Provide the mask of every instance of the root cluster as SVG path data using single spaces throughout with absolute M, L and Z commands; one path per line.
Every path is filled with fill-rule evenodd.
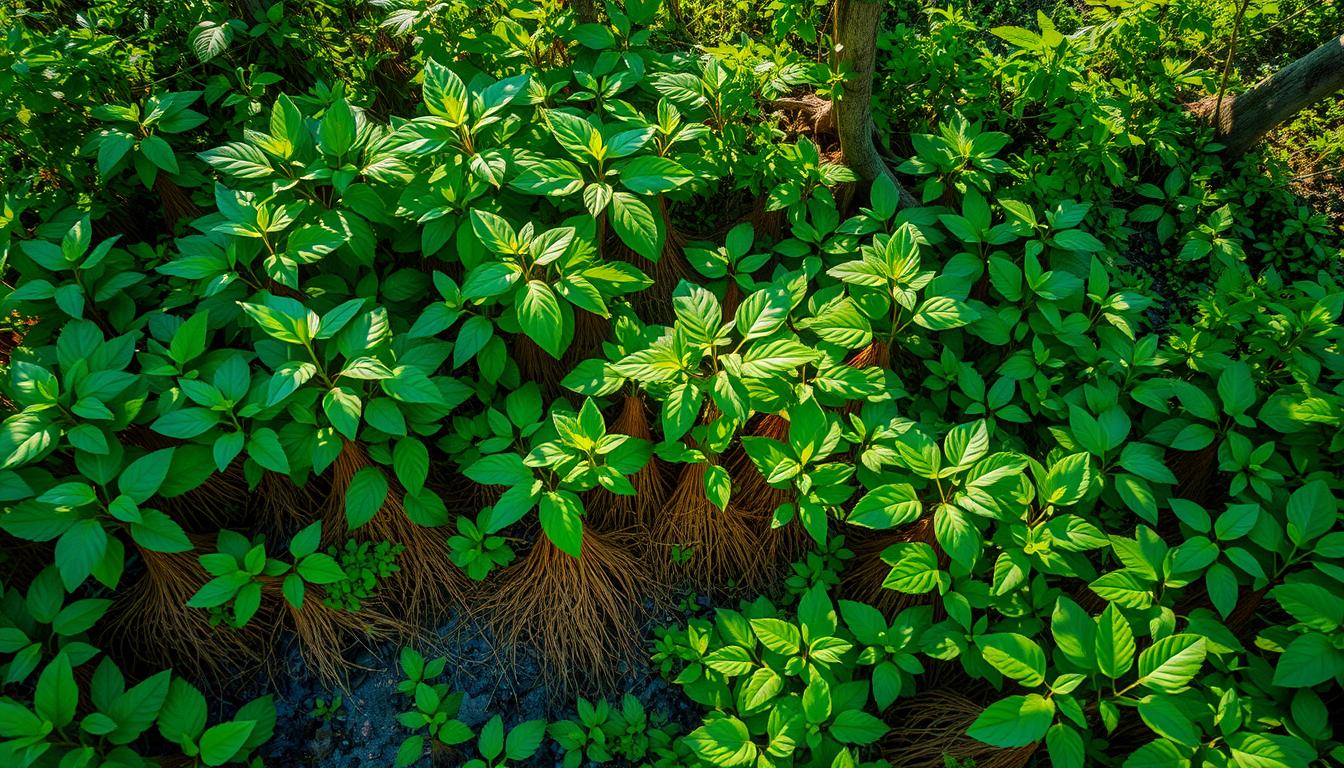
M 536 649 L 545 662 L 544 673 L 556 689 L 569 692 L 614 687 L 623 664 L 635 660 L 639 651 L 640 601 L 653 583 L 646 567 L 630 550 L 623 536 L 584 528 L 581 556 L 576 558 L 558 549 L 543 534 L 522 559 L 505 571 L 496 590 L 482 607 L 498 637 L 516 651 L 521 643 Z
M 768 582 L 778 553 L 779 538 L 770 532 L 768 516 L 752 513 L 730 503 L 722 511 L 705 496 L 704 483 L 707 463 L 694 463 L 686 466 L 663 508 L 654 521 L 652 536 L 655 544 L 661 547 L 674 575 L 685 578 L 696 588 L 705 591 L 719 590 L 730 584 L 755 589 Z M 672 564 L 672 548 L 677 546 L 690 549 L 690 559 L 684 564 Z
M 948 689 L 931 689 L 898 703 L 887 719 L 894 729 L 881 741 L 882 755 L 893 768 L 943 768 L 945 755 L 961 761 L 972 760 L 976 768 L 1023 768 L 1037 748 L 1037 744 L 1015 749 L 1003 749 L 989 746 L 966 735 L 966 731 L 982 711 L 982 706 Z

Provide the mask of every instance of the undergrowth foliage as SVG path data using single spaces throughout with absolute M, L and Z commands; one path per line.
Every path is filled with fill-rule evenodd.
M 695 4 L 383 0 L 306 6 L 101 0 L 81 9 L 48 1 L 0 9 L 0 152 L 6 160 L 0 230 L 6 324 L 0 446 L 0 762 L 16 766 L 257 765 L 277 722 L 271 697 L 233 702 L 225 681 L 276 670 L 281 638 L 294 637 L 312 673 L 339 688 L 358 649 L 401 643 L 403 767 L 431 753 L 447 764 L 499 768 L 560 755 L 564 765 L 757 766 L 1122 765 L 1304 767 L 1344 760 L 1336 729 L 1344 673 L 1344 371 L 1340 233 L 1283 188 L 1280 165 L 1224 164 L 1208 131 L 1182 107 L 1218 86 L 1207 52 L 1221 18 L 1204 2 L 1117 2 L 989 30 L 963 10 L 894 11 L 879 39 L 875 116 L 892 168 L 923 205 L 904 207 L 892 177 L 864 184 L 844 165 L 829 104 L 846 76 L 827 57 L 828 4 L 777 0 L 773 25 L 740 7 L 698 19 Z M 575 719 L 466 726 L 444 660 L 418 653 L 451 616 L 469 616 L 511 646 L 539 651 L 554 691 L 579 698 Z M 688 729 L 619 691 L 646 662 L 701 709 Z M 704 597 L 642 647 L 652 608 L 665 616 L 690 589 Z M 742 25 L 740 38 L 705 28 L 714 17 Z M 339 720 L 340 696 L 313 711 Z

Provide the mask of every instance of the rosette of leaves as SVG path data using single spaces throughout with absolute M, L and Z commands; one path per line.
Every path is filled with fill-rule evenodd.
M 120 235 L 103 240 L 94 246 L 92 223 L 87 215 L 71 221 L 51 222 L 42 234 L 59 240 L 59 245 L 44 237 L 19 241 L 17 250 L 12 251 L 7 266 L 17 273 L 16 286 L 0 306 L 9 312 L 21 307 L 26 314 L 39 318 L 39 322 L 27 330 L 26 337 L 37 345 L 66 322 L 86 320 L 100 323 L 105 330 L 127 329 L 137 310 L 136 300 L 145 297 L 149 278 L 141 269 L 146 254 L 143 247 L 117 248 Z
M 126 167 L 132 167 L 146 188 L 152 188 L 160 172 L 175 176 L 181 172 L 177 156 L 171 144 L 163 137 L 187 132 L 207 122 L 207 116 L 190 108 L 202 96 L 200 91 L 158 93 L 150 96 L 142 103 L 100 105 L 92 110 L 92 116 L 107 126 L 95 132 L 82 149 L 85 155 L 95 155 L 99 175 L 106 181 Z
M 709 290 L 684 280 L 678 287 L 672 300 L 677 320 L 646 348 L 634 350 L 606 369 L 609 375 L 636 382 L 662 401 L 660 416 L 663 440 L 668 443 L 679 441 L 689 433 L 711 403 L 717 413 L 701 441 L 707 449 L 721 453 L 735 432 L 757 406 L 789 401 L 792 379 L 798 369 L 818 359 L 817 352 L 802 343 L 788 325 L 789 316 L 801 298 L 805 277 L 798 275 L 751 294 L 742 301 L 731 321 L 725 321 L 719 301 Z
M 680 764 L 690 758 L 690 751 L 683 742 L 675 739 L 677 728 L 662 712 L 648 712 L 635 696 L 625 693 L 618 708 L 604 699 L 593 701 L 578 696 L 575 717 L 550 723 L 546 732 L 564 751 L 563 765 L 567 768 L 577 768 L 585 759 L 598 764 L 610 763 L 617 760 L 644 761 L 656 768 Z
M 404 739 L 398 749 L 395 761 L 396 768 L 405 768 L 414 764 L 423 757 L 427 749 L 436 744 L 451 747 L 469 742 L 473 737 L 471 729 L 457 718 L 464 694 L 452 691 L 447 684 L 438 681 L 443 675 L 447 660 L 443 658 L 427 659 L 413 648 L 405 647 L 400 650 L 399 663 L 404 678 L 397 683 L 398 692 L 411 699 L 412 708 L 398 714 L 397 719 L 401 726 L 413 732 L 411 736 Z
M 239 627 L 247 624 L 261 606 L 264 583 L 279 579 L 285 600 L 297 611 L 303 608 L 308 584 L 325 585 L 347 578 L 341 566 L 328 554 L 317 551 L 321 534 L 321 523 L 317 522 L 305 528 L 293 537 L 288 548 L 294 562 L 290 563 L 267 556 L 264 539 L 250 539 L 232 531 L 222 530 L 218 535 L 216 552 L 200 556 L 201 564 L 212 577 L 188 602 L 189 607 L 221 610 L 228 605 L 231 625 Z
M 429 114 L 414 118 L 395 129 L 391 140 L 408 162 L 425 164 L 429 173 L 415 176 L 399 198 L 398 215 L 412 217 L 424 226 L 419 247 L 424 256 L 436 256 L 466 222 L 467 206 L 493 189 L 500 189 L 516 152 L 512 140 L 525 124 L 525 118 L 510 106 L 521 96 L 529 92 L 531 81 L 526 73 L 493 82 L 480 73 L 467 84 L 453 70 L 430 58 L 423 69 L 423 103 Z
M 296 453 L 265 451 L 258 463 L 264 469 L 290 475 L 310 469 L 319 474 L 332 464 L 348 441 L 363 440 L 377 445 L 407 445 L 399 450 L 389 446 L 387 456 L 398 478 L 415 498 L 423 492 L 428 470 L 425 445 L 408 431 L 423 424 L 431 435 L 442 418 L 471 395 L 459 380 L 437 373 L 450 353 L 447 343 L 416 341 L 392 331 L 384 308 L 362 309 L 367 300 L 351 299 L 320 315 L 294 299 L 269 295 L 257 303 L 242 303 L 242 309 L 267 337 L 257 342 L 259 360 L 273 371 L 249 389 L 249 398 L 266 410 L 282 406 L 291 413 L 301 406 L 324 414 L 326 424 L 306 419 L 274 424 L 275 448 L 283 441 L 304 447 Z M 378 508 L 347 509 L 351 528 L 364 524 Z M 424 497 L 425 521 L 441 518 L 432 499 Z
M 478 261 L 471 262 L 460 292 L 464 300 L 482 305 L 498 303 L 504 307 L 503 323 L 515 325 L 553 358 L 559 359 L 574 341 L 574 311 L 578 309 L 605 318 L 610 316 L 609 304 L 617 297 L 646 287 L 652 282 L 638 269 L 622 262 L 601 260 L 588 237 L 582 236 L 573 225 L 537 232 L 530 222 L 517 229 L 502 217 L 484 210 L 471 210 L 472 230 L 488 252 Z
M 718 709 L 685 738 L 696 756 L 711 766 L 772 765 L 854 765 L 855 752 L 883 737 L 889 727 L 873 714 L 871 680 L 855 673 L 863 668 L 854 663 L 858 650 L 853 637 L 842 625 L 824 588 L 815 588 L 803 596 L 795 612 L 782 612 L 762 597 L 739 611 L 719 609 L 708 633 L 685 649 L 675 681 L 696 701 Z
M 786 525 L 796 516 L 802 526 L 819 546 L 827 544 L 830 517 L 842 514 L 840 510 L 855 491 L 850 482 L 854 474 L 854 464 L 835 459 L 845 451 L 840 424 L 813 397 L 788 409 L 788 442 L 762 436 L 745 436 L 741 438 L 743 447 L 767 483 L 777 486 L 784 484 L 792 487 L 794 501 L 781 504 L 774 512 L 774 525 Z M 892 527 L 900 522 L 894 521 L 884 527 Z M 865 520 L 861 513 L 856 519 Z
M 919 330 L 945 331 L 962 327 L 976 320 L 979 314 L 964 302 L 964 286 L 959 299 L 956 295 L 940 295 L 927 289 L 940 273 L 922 268 L 921 245 L 927 241 L 915 225 L 905 222 L 890 235 L 881 233 L 874 235 L 871 242 L 860 245 L 858 259 L 836 264 L 826 272 L 846 285 L 848 300 L 837 301 L 809 322 L 807 326 L 829 341 L 858 348 L 876 338 L 885 341 L 888 348 L 896 342 L 927 355 L 931 341 Z
M 660 130 L 654 124 L 643 127 L 611 126 L 554 108 L 543 112 L 544 127 L 564 156 L 518 158 L 519 173 L 511 182 L 512 188 L 527 193 L 559 198 L 580 197 L 584 209 L 598 221 L 599 248 L 608 223 L 619 239 L 634 252 L 653 262 L 659 261 L 667 234 L 663 217 L 650 208 L 649 197 L 675 191 L 694 178 L 678 161 L 649 150 L 649 143 Z
M 580 494 L 600 487 L 610 493 L 633 495 L 634 489 L 628 478 L 642 467 L 650 455 L 649 442 L 625 435 L 607 433 L 605 421 L 594 400 L 586 398 L 578 413 L 553 409 L 547 426 L 534 434 L 527 454 L 504 452 L 485 455 L 463 470 L 467 477 L 481 484 L 507 487 L 487 518 L 488 523 L 483 533 L 492 534 L 503 530 L 536 509 L 543 533 L 557 548 L 577 558 L 582 550 L 584 505 Z
M 994 156 L 1012 141 L 1011 135 L 997 131 L 985 131 L 978 122 L 969 121 L 959 113 L 953 113 L 952 118 L 939 123 L 939 134 L 913 134 L 911 139 L 915 154 L 898 168 L 901 172 L 932 177 L 924 182 L 921 194 L 925 203 L 940 199 L 950 189 L 963 194 L 974 188 L 988 193 L 994 176 L 1009 171 L 1008 163 Z

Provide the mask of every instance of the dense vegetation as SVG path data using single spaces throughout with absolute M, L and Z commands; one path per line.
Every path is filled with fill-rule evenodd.
M 273 696 L 240 701 L 238 680 L 277 674 L 288 643 L 332 695 L 312 703 L 311 719 L 337 721 L 359 649 L 395 648 L 401 748 L 381 765 L 882 766 L 1317 766 L 1344 762 L 1344 528 L 1344 286 L 1344 98 L 1314 104 L 1240 158 L 1225 151 L 1195 105 L 1230 96 L 1344 29 L 1344 9 L 1306 0 L 1095 0 L 1081 6 L 887 4 L 877 36 L 871 129 L 889 173 L 856 174 L 840 150 L 848 65 L 835 9 L 825 0 L 562 2 L 558 0 L 334 0 L 310 3 L 10 0 L 0 7 L 1 309 L 7 316 L 0 395 L 0 764 L 57 768 L 289 764 L 262 757 L 278 726 Z M 468 726 L 446 677 L 453 649 L 437 630 L 454 616 L 543 661 L 554 717 Z M 664 677 L 694 704 L 689 721 L 625 693 L 640 676 Z

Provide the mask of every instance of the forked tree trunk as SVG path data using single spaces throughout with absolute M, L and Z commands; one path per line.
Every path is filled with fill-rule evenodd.
M 1216 96 L 1206 99 L 1201 106 L 1207 118 L 1214 126 L 1219 141 L 1225 145 L 1225 155 L 1234 158 L 1244 153 L 1272 129 L 1291 118 L 1298 112 L 1344 88 L 1344 34 L 1329 41 L 1260 82 L 1250 90 L 1238 95 L 1223 95 L 1220 103 Z
M 849 75 L 844 83 L 843 98 L 836 103 L 837 130 L 846 164 L 864 181 L 872 181 L 882 174 L 890 177 L 899 190 L 903 207 L 917 206 L 918 202 L 899 182 L 878 152 L 874 143 L 871 107 L 877 36 L 881 21 L 883 3 L 879 0 L 836 0 L 836 40 L 840 65 L 848 65 Z

